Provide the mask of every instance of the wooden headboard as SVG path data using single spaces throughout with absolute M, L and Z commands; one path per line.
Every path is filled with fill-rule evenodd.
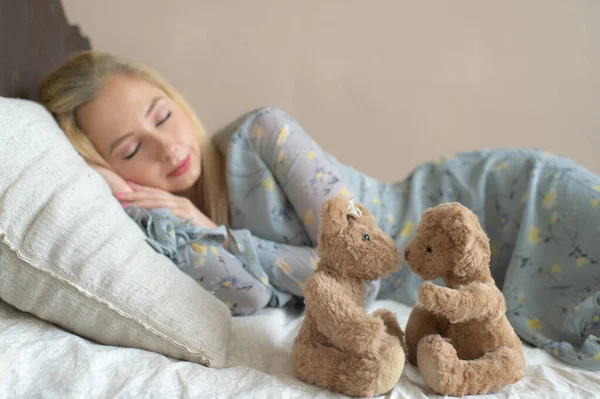
M 70 57 L 75 52 L 90 49 L 90 43 L 88 39 L 81 35 L 77 26 L 69 26 L 60 0 L 0 0 L 0 96 L 24 98 L 36 100 L 38 83 L 47 75 Z

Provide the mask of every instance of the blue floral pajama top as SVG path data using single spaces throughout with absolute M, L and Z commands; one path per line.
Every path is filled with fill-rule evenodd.
M 353 196 L 373 213 L 381 228 L 394 237 L 401 252 L 413 237 L 423 210 L 444 202 L 457 201 L 474 210 L 492 242 L 492 276 L 506 297 L 509 320 L 522 339 L 571 364 L 591 370 L 600 370 L 600 183 L 600 177 L 567 158 L 532 149 L 494 149 L 456 154 L 417 166 L 404 181 L 392 183 L 381 182 L 337 161 L 332 155 L 323 151 L 291 116 L 278 108 L 261 108 L 242 116 L 214 139 L 226 159 L 232 224 L 228 230 L 223 226 L 211 231 L 175 218 L 167 209 L 146 210 L 129 206 L 126 211 L 147 234 L 149 243 L 158 251 L 171 258 L 178 267 L 227 304 L 233 315 L 249 315 L 268 306 L 282 306 L 302 302 L 304 284 L 316 265 L 316 247 L 320 208 L 327 197 L 334 195 Z M 367 284 L 367 302 L 378 298 L 394 299 L 409 305 L 415 304 L 421 280 L 404 263 L 398 272 L 386 279 Z M 229 252 L 222 247 L 229 232 L 233 236 Z

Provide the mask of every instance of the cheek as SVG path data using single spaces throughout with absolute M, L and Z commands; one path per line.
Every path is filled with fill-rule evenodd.
M 189 119 L 183 113 L 179 113 L 173 122 L 172 127 L 173 131 L 172 132 L 173 137 L 177 138 L 178 141 L 187 145 L 196 147 L 198 142 L 195 132 L 194 127 Z
M 157 176 L 161 176 L 164 174 L 159 163 L 140 158 L 139 158 L 134 161 L 120 166 L 117 172 L 126 180 L 130 180 L 138 184 L 153 187 L 162 188 Z

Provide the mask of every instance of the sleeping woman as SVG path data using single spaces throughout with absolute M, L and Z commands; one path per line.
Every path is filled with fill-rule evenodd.
M 400 252 L 410 242 L 423 210 L 444 202 L 458 201 L 476 212 L 492 243 L 492 275 L 506 297 L 509 320 L 522 339 L 570 363 L 594 370 L 600 369 L 600 245 L 600 178 L 570 159 L 534 149 L 489 149 L 456 154 L 416 166 L 404 180 L 387 184 L 341 163 L 321 148 L 292 116 L 278 108 L 259 108 L 246 113 L 216 135 L 208 136 L 193 110 L 173 87 L 149 68 L 101 52 L 89 51 L 77 54 L 42 81 L 39 98 L 56 119 L 77 151 L 104 177 L 127 214 L 146 232 L 149 244 L 175 262 L 179 268 L 228 305 L 233 315 L 250 315 L 266 307 L 279 307 L 301 301 L 304 284 L 315 268 L 320 206 L 332 195 L 352 196 L 372 212 L 382 229 L 396 240 Z M 366 303 L 380 297 L 414 305 L 422 281 L 405 265 L 389 278 L 368 284 Z

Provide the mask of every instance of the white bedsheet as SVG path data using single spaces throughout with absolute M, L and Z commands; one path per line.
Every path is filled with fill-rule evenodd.
M 197 364 L 173 360 L 161 355 L 141 350 L 103 346 L 78 337 L 28 315 L 0 302 L 0 398 L 9 398 L 227 398 L 231 397 L 264 398 L 319 398 L 342 397 L 300 382 L 291 376 L 289 353 L 291 344 L 300 325 L 302 314 L 294 310 L 269 309 L 256 316 L 235 319 L 233 340 L 231 344 L 230 368 L 218 370 L 205 368 Z M 600 375 L 573 368 L 559 362 L 541 350 L 525 346 L 527 363 L 526 377 L 521 381 L 485 398 L 585 398 L 600 397 Z M 407 364 L 404 374 L 388 398 L 420 398 L 439 397 L 426 387 L 418 371 Z M 374 307 L 387 307 L 397 314 L 401 325 L 405 326 L 411 308 L 393 302 L 379 301 Z

